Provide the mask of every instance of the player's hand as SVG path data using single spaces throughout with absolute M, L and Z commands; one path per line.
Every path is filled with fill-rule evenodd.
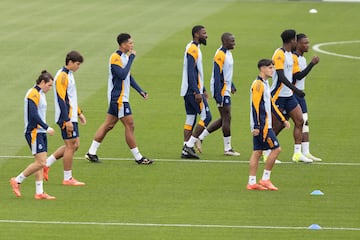
M 258 129 L 254 129 L 252 132 L 253 137 L 254 136 L 258 136 L 260 134 L 260 130 Z
M 311 61 L 315 66 L 318 62 L 319 64 L 320 59 L 319 56 L 313 56 L 313 57 Z
M 207 91 L 206 91 L 203 93 L 206 99 L 208 100 L 209 98 L 209 93 L 208 95 Z
M 201 103 L 202 99 L 202 95 L 200 93 L 196 93 L 198 94 L 195 94 L 195 100 L 197 103 Z
M 53 136 L 55 134 L 55 130 L 53 128 L 49 127 L 48 127 L 46 131 L 50 136 Z
M 130 56 L 132 53 L 135 57 L 136 55 L 136 51 L 132 49 L 128 52 Z
M 79 117 L 80 123 L 80 124 L 85 125 L 87 122 L 86 118 L 82 112 L 78 117 Z
M 236 93 L 237 89 L 232 87 L 231 89 L 231 93 L 234 94 Z
M 284 127 L 287 129 L 291 128 L 290 127 L 290 123 L 286 120 L 282 123 L 284 123 Z
M 140 94 L 145 100 L 148 99 L 148 93 L 146 92 L 140 92 Z

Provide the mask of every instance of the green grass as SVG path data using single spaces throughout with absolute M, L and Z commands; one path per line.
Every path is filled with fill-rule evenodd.
M 327 42 L 360 40 L 358 28 L 360 4 L 287 1 L 174 1 L 45 1 L 5 0 L 0 3 L 2 13 L 0 17 L 1 94 L 0 99 L 2 104 L 0 156 L 14 156 L 0 159 L 0 239 L 36 239 L 40 238 L 63 239 L 234 239 L 360 239 L 359 170 L 357 143 L 360 128 L 357 122 L 360 116 L 358 100 L 359 85 L 359 60 L 331 56 L 309 51 L 307 58 L 317 53 L 321 59 L 308 78 L 306 91 L 310 114 L 311 148 L 313 153 L 323 158 L 326 164 L 284 164 L 275 166 L 272 176 L 273 181 L 281 190 L 277 192 L 250 192 L 245 190 L 248 174 L 248 161 L 252 147 L 249 125 L 249 86 L 257 74 L 256 63 L 260 58 L 271 57 L 275 49 L 281 45 L 280 34 L 287 27 L 308 34 L 312 45 Z M 42 68 L 54 72 L 63 65 L 65 54 L 72 49 L 80 50 L 86 60 L 76 75 L 79 101 L 89 122 L 80 128 L 81 144 L 74 162 L 74 176 L 88 184 L 82 188 L 62 187 L 62 163 L 55 164 L 50 171 L 50 180 L 45 186 L 46 191 L 58 198 L 54 201 L 35 201 L 33 176 L 22 184 L 22 198 L 15 199 L 7 182 L 9 178 L 19 173 L 33 159 L 16 156 L 31 156 L 23 138 L 23 98 L 27 89 L 31 87 Z M 202 46 L 206 88 L 211 74 L 212 57 L 220 42 L 220 35 L 226 31 L 235 33 L 237 45 L 233 53 L 235 64 L 234 80 L 238 90 L 232 99 L 232 144 L 242 155 L 238 158 L 225 158 L 222 154 L 223 147 L 221 133 L 217 132 L 207 138 L 203 145 L 204 151 L 200 158 L 212 160 L 207 162 L 179 161 L 184 120 L 183 99 L 179 96 L 184 46 L 191 40 L 191 27 L 196 24 L 205 24 L 209 37 L 207 46 Z M 91 164 L 82 160 L 97 128 L 104 118 L 107 107 L 106 93 L 108 56 L 117 48 L 115 39 L 118 33 L 126 31 L 132 34 L 138 54 L 131 73 L 151 97 L 145 102 L 135 91 L 131 92 L 131 105 L 135 120 L 137 141 L 142 154 L 157 160 L 153 166 L 138 166 L 133 163 L 131 154 L 124 140 L 123 128 L 120 123 L 106 138 L 98 152 L 100 157 L 118 160 L 104 160 L 102 164 Z M 292 132 L 284 130 L 279 137 L 283 150 L 279 158 L 289 163 L 293 148 Z M 53 95 L 48 93 L 48 122 L 56 128 L 57 135 L 49 138 L 49 153 L 62 144 L 58 129 L 53 123 Z M 358 42 L 353 44 L 323 46 L 324 50 L 347 55 L 359 56 Z M 212 99 L 210 105 L 214 119 L 219 115 Z M 306 229 L 312 224 L 318 224 L 324 228 L 318 231 Z M 323 191 L 325 196 L 310 196 L 314 189 Z M 308 14 L 310 8 L 317 8 L 318 14 Z

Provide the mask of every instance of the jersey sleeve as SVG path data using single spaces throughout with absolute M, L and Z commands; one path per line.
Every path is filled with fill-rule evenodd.
M 115 53 L 111 56 L 110 61 L 111 69 L 112 73 L 118 77 L 120 79 L 124 80 L 130 71 L 131 66 L 135 57 L 134 53 L 130 55 L 127 63 L 124 67 L 119 54 Z
M 214 78 L 214 96 L 215 100 L 218 104 L 222 103 L 223 99 L 222 89 L 221 85 L 221 75 L 223 70 L 223 66 L 225 61 L 225 55 L 223 51 L 218 51 L 214 58 L 213 74 Z
M 261 101 L 263 97 L 264 89 L 264 84 L 260 81 L 262 80 L 257 80 L 253 83 L 252 87 L 251 92 L 252 90 L 252 115 L 254 123 L 254 129 L 260 129 L 260 109 Z
M 45 122 L 44 123 L 38 113 L 38 108 L 40 95 L 38 93 L 36 94 L 30 94 L 27 99 L 28 103 L 28 112 L 29 120 L 31 120 L 35 123 L 39 125 L 44 129 L 47 130 L 48 126 Z
M 187 64 L 188 80 L 188 84 L 191 91 L 197 94 L 200 93 L 198 85 L 198 76 L 195 74 L 196 62 L 198 58 L 198 51 L 197 46 L 193 44 L 193 45 L 190 46 L 187 52 Z
M 273 59 L 275 70 L 277 70 L 284 69 L 285 57 L 284 53 L 281 49 L 277 49 L 276 52 L 275 51 L 272 61 Z
M 68 77 L 66 73 L 64 72 L 62 72 L 62 74 L 61 72 L 56 80 L 55 79 L 56 83 L 55 85 L 57 97 L 60 110 L 60 119 L 64 120 L 65 122 L 70 121 L 70 117 L 68 109 L 69 103 L 66 99 L 68 83 Z

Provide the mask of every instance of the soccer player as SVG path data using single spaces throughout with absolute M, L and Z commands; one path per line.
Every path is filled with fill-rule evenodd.
M 127 144 L 137 164 L 143 164 L 147 165 L 153 163 L 153 160 L 146 157 L 141 154 L 137 146 L 134 133 L 134 122 L 129 102 L 130 87 L 133 87 L 144 99 L 148 99 L 148 94 L 143 90 L 142 90 L 133 77 L 130 72 L 131 67 L 136 55 L 136 51 L 133 49 L 134 43 L 129 33 L 120 33 L 117 38 L 119 49 L 111 55 L 109 62 L 108 94 L 109 108 L 104 123 L 98 128 L 88 152 L 84 157 L 91 162 L 99 162 L 97 151 L 101 143 L 109 131 L 113 129 L 113 128 L 120 119 L 125 129 L 125 136 Z
M 47 154 L 47 138 L 46 133 L 52 136 L 55 132 L 53 128 L 49 127 L 46 123 L 46 115 L 47 103 L 45 94 L 50 90 L 53 85 L 53 77 L 44 69 L 36 81 L 36 85 L 27 91 L 24 101 L 24 111 L 25 133 L 25 138 L 34 157 L 35 161 L 27 166 L 18 176 L 10 179 L 10 183 L 16 197 L 21 197 L 20 185 L 26 178 L 33 174 L 35 175 L 35 184 L 36 188 L 35 199 L 41 199 L 52 200 L 56 198 L 45 193 L 43 187 L 43 168 L 45 165 Z
M 308 65 L 305 56 L 304 58 L 304 53 L 308 52 L 309 47 L 310 43 L 309 39 L 306 35 L 301 33 L 302 34 L 297 34 L 297 40 L 296 51 L 293 53 L 296 55 L 301 72 L 305 70 L 310 71 L 320 60 L 318 56 L 314 56 Z M 308 111 L 306 102 L 305 97 L 301 97 L 296 95 L 295 96 L 299 103 L 302 110 L 304 122 L 302 134 L 302 152 L 306 157 L 315 161 L 322 161 L 322 159 L 314 156 L 310 153 L 309 130 L 308 115 Z M 293 82 L 297 88 L 303 91 L 305 90 L 305 81 L 306 77 L 298 80 L 294 78 Z
M 260 72 L 256 80 L 253 81 L 250 91 L 250 122 L 253 139 L 253 151 L 249 163 L 249 178 L 247 186 L 247 190 L 278 190 L 278 188 L 272 184 L 270 180 L 271 172 L 277 157 L 281 151 L 279 143 L 273 130 L 272 129 L 272 122 L 271 113 L 283 124 L 285 128 L 289 128 L 290 124 L 285 118 L 274 103 L 271 96 L 268 80 L 273 74 L 274 70 L 274 66 L 272 60 L 267 59 L 263 59 L 258 62 L 258 68 Z M 260 158 L 262 154 L 262 150 L 271 149 L 270 153 L 268 156 L 262 178 L 258 185 L 256 178 L 256 174 Z
M 80 144 L 78 121 L 79 119 L 81 124 L 86 124 L 86 119 L 82 111 L 78 106 L 76 85 L 75 81 L 74 74 L 80 67 L 81 63 L 83 63 L 83 57 L 78 51 L 71 51 L 66 55 L 65 62 L 65 66 L 58 70 L 55 76 L 54 87 L 55 118 L 56 122 L 60 128 L 64 145 L 59 147 L 53 154 L 49 156 L 46 162 L 46 166 L 44 168 L 44 179 L 48 181 L 48 174 L 50 166 L 58 159 L 63 158 L 64 177 L 62 183 L 63 185 L 72 186 L 84 186 L 86 183 L 76 180 L 72 175 L 72 166 L 74 154 L 77 150 Z
M 199 158 L 194 149 L 195 142 L 198 141 L 198 137 L 210 122 L 211 120 L 211 115 L 207 100 L 208 99 L 208 95 L 204 86 L 202 58 L 202 53 L 200 49 L 200 44 L 206 45 L 207 35 L 205 27 L 201 25 L 197 25 L 192 28 L 192 34 L 193 40 L 185 47 L 182 81 L 180 94 L 184 99 L 186 115 L 186 118 L 184 126 L 184 140 L 181 158 L 188 158 L 199 159 Z M 196 125 L 196 117 L 198 113 L 200 116 L 200 120 Z M 195 129 L 193 130 L 194 125 Z
M 276 70 L 273 75 L 273 82 L 271 88 L 271 93 L 276 104 L 280 110 L 287 118 L 290 117 L 294 123 L 294 128 L 293 135 L 295 144 L 294 145 L 294 153 L 291 159 L 295 162 L 301 162 L 310 163 L 314 161 L 302 154 L 301 148 L 302 136 L 302 131 L 304 120 L 303 120 L 301 108 L 296 99 L 294 93 L 302 97 L 305 95 L 303 91 L 295 87 L 292 83 L 294 73 L 299 73 L 300 71 L 299 67 L 294 64 L 294 58 L 292 51 L 296 46 L 296 31 L 291 29 L 282 32 L 281 36 L 283 44 L 281 48 L 277 48 L 272 58 Z M 283 123 L 278 121 L 273 116 L 273 130 L 277 136 L 284 127 Z
M 233 76 L 233 57 L 231 51 L 235 46 L 235 38 L 233 34 L 225 32 L 221 35 L 222 46 L 215 52 L 212 75 L 210 82 L 210 89 L 212 93 L 212 96 L 215 100 L 220 114 L 220 118 L 214 121 L 206 128 L 203 131 L 199 137 L 200 142 L 211 133 L 221 128 L 223 133 L 224 150 L 224 154 L 228 156 L 238 156 L 241 154 L 233 150 L 231 142 L 231 132 L 230 128 L 231 122 L 231 93 L 236 93 L 236 88 L 234 85 L 232 80 Z M 200 153 L 202 151 L 201 146 L 198 141 L 196 145 Z

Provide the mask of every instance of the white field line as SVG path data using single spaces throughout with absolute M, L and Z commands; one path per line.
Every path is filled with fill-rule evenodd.
M 360 60 L 360 58 L 359 56 L 355 56 L 340 54 L 335 53 L 319 49 L 321 48 L 319 47 L 330 45 L 348 44 L 356 43 L 360 43 L 360 40 L 355 40 L 353 41 L 342 41 L 334 42 L 320 43 L 313 46 L 312 48 L 314 51 L 329 55 L 341 57 L 345 58 L 354 59 Z
M 15 220 L 1 220 L 0 218 L 0 223 L 13 223 L 17 224 L 21 223 L 26 224 L 45 224 L 49 225 L 53 224 L 72 225 L 84 225 L 119 226 L 144 227 L 169 227 L 192 228 L 222 228 L 245 229 L 273 229 L 296 230 L 302 230 L 309 229 L 309 227 L 287 226 L 260 226 L 238 225 L 220 225 L 214 224 L 216 225 L 210 224 L 171 224 L 149 223 L 133 223 L 111 222 L 76 222 L 54 221 L 37 221 Z M 322 227 L 318 230 L 324 230 L 347 231 L 360 231 L 360 228 L 355 228 L 333 227 Z
M 193 163 L 225 163 L 248 164 L 248 161 L 232 160 L 215 160 L 207 159 L 203 160 L 187 159 L 152 159 L 156 162 L 172 162 Z M 350 166 L 360 166 L 360 162 L 358 163 L 335 162 L 334 162 L 316 162 L 313 164 L 320 165 L 331 165 Z M 100 160 L 103 161 L 134 161 L 134 159 L 132 158 L 119 158 L 105 157 L 101 157 Z M 8 159 L 31 159 L 34 157 L 30 156 L 0 156 L 0 161 L 2 161 Z M 295 163 L 291 161 L 287 161 L 289 162 L 283 162 L 280 164 L 303 164 L 301 163 Z M 73 159 L 81 160 L 85 160 L 85 158 L 83 157 L 76 157 Z

